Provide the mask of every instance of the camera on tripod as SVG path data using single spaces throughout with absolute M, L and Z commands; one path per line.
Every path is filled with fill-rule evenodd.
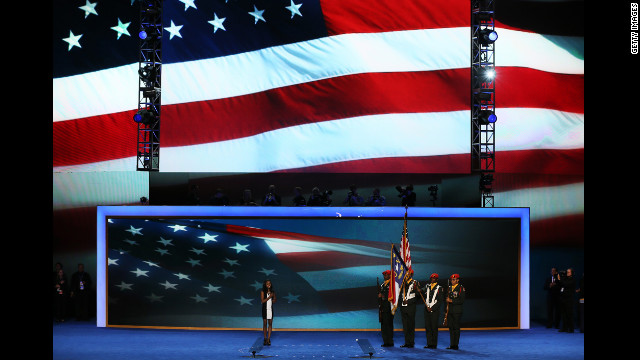
M 402 186 L 398 185 L 394 188 L 399 192 L 398 198 L 399 196 L 401 198 L 402 206 L 415 206 L 416 196 L 416 195 L 413 191 L 413 185 L 410 184 L 403 188 Z
M 405 186 L 407 187 L 402 187 L 401 185 L 397 185 L 395 188 L 400 194 L 399 193 L 398 197 L 405 197 L 409 194 L 407 193 L 413 190 L 413 186 L 411 185 Z

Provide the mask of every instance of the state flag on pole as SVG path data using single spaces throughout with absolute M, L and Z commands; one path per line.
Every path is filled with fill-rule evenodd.
M 388 300 L 391 302 L 391 313 L 394 314 L 397 308 L 400 296 L 401 291 L 405 281 L 409 269 L 402 259 L 400 254 L 392 243 L 391 260 L 391 269 L 392 275 L 389 288 Z

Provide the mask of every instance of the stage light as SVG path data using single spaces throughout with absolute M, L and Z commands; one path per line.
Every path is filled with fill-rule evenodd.
M 145 27 L 141 27 L 141 29 L 138 35 L 140 39 L 145 40 L 153 40 L 161 38 L 161 34 L 159 34 L 157 28 L 153 26 L 149 26 Z
M 156 68 L 154 66 L 150 65 L 146 65 L 145 67 L 139 69 L 139 75 L 141 80 L 146 83 L 151 83 L 155 80 L 157 72 Z
M 486 125 L 494 123 L 497 121 L 497 117 L 493 111 L 489 110 L 481 110 L 478 117 L 479 119 L 481 124 Z
M 155 5 L 153 1 L 149 1 L 145 4 L 144 5 L 144 9 L 143 7 L 142 12 L 148 15 L 157 15 L 161 13 L 162 8 Z
M 475 92 L 475 96 L 477 100 L 482 101 L 491 101 L 493 97 L 492 95 L 492 91 L 489 89 L 481 89 L 485 91 Z
M 481 174 L 479 185 L 480 190 L 484 193 L 491 193 L 492 189 L 491 190 L 492 183 L 494 179 L 492 174 Z
M 150 87 L 140 87 L 140 91 L 142 92 L 144 98 L 155 98 L 155 97 L 160 95 L 161 91 L 161 89 L 160 88 Z
M 480 42 L 486 45 L 494 42 L 498 39 L 498 35 L 496 31 L 495 30 L 487 29 L 483 29 L 479 31 L 479 38 Z
M 496 74 L 494 68 L 492 67 L 488 67 L 483 69 L 483 77 L 488 80 L 492 80 L 494 79 Z
M 140 109 L 134 116 L 133 118 L 135 122 L 140 123 L 147 125 L 149 125 L 153 123 L 153 122 L 157 120 L 157 115 L 153 112 L 149 110 L 144 109 Z

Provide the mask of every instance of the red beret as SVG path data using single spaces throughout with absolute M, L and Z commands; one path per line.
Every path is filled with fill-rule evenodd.
M 390 276 L 391 272 L 390 270 L 387 270 L 381 273 L 384 275 L 385 275 L 389 274 Z
M 460 275 L 459 277 L 459 274 L 454 274 L 449 278 L 454 279 L 459 279 Z
M 439 277 L 440 276 L 436 273 L 432 273 L 434 274 L 431 274 L 430 278 L 434 278 L 438 279 Z

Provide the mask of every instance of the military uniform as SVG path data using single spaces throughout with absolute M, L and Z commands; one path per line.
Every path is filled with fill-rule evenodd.
M 420 289 L 423 294 L 426 302 L 424 313 L 425 330 L 427 342 L 427 348 L 436 348 L 438 339 L 438 329 L 441 310 L 441 304 L 444 298 L 444 289 L 435 282 L 433 288 L 431 283 Z M 438 274 L 433 273 L 430 278 L 438 279 Z
M 394 346 L 393 333 L 394 330 L 393 325 L 393 318 L 394 316 L 391 312 L 391 304 L 388 300 L 389 289 L 390 285 L 390 280 L 385 280 L 380 286 L 379 292 L 382 296 L 381 305 L 381 331 L 383 342 L 382 346 Z M 391 272 L 387 270 L 389 273 Z
M 452 301 L 449 305 L 448 314 L 448 318 L 447 318 L 450 335 L 450 349 L 458 349 L 460 334 L 460 322 L 463 311 L 463 304 L 465 300 L 465 290 L 463 286 L 459 284 L 455 286 L 448 286 L 448 296 Z M 459 274 L 452 274 L 451 278 L 459 279 Z
M 414 347 L 415 333 L 415 317 L 417 296 L 418 296 L 416 287 L 414 285 L 414 279 L 409 279 L 402 294 L 402 302 L 400 306 L 405 342 L 401 347 Z

